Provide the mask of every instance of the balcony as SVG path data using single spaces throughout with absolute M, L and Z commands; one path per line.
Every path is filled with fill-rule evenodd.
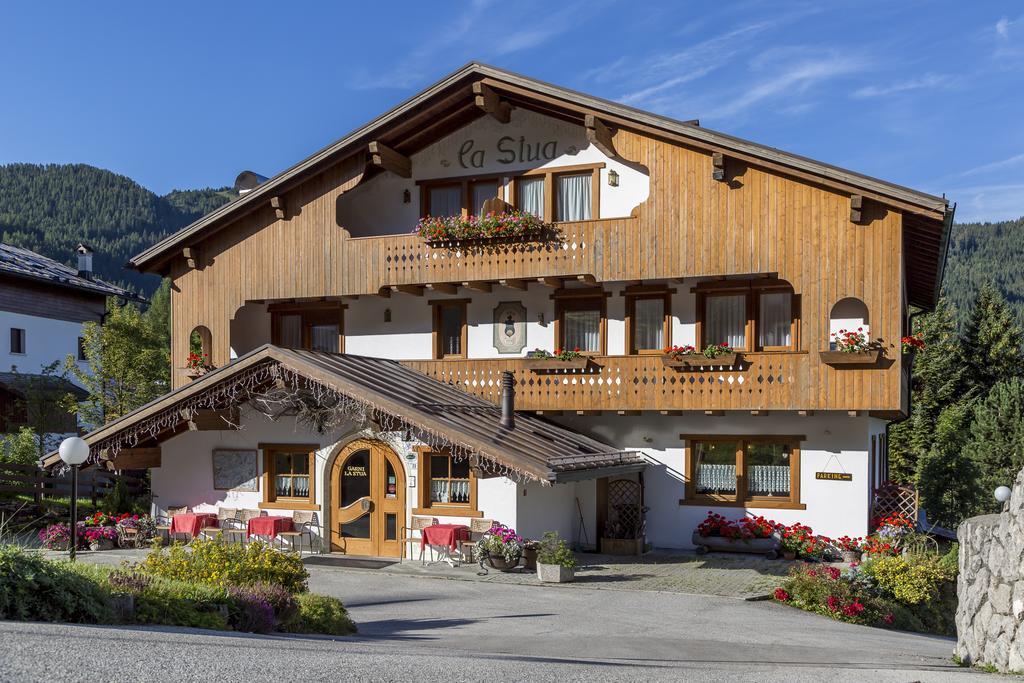
M 449 383 L 497 404 L 500 399 L 500 376 L 505 369 L 516 373 L 516 409 L 545 411 L 694 410 L 899 410 L 900 373 L 874 369 L 837 371 L 819 363 L 815 353 L 745 353 L 740 367 L 697 371 L 664 367 L 659 356 L 595 356 L 591 369 L 537 373 L 529 369 L 524 359 L 475 359 L 403 361 L 409 366 L 435 379 Z

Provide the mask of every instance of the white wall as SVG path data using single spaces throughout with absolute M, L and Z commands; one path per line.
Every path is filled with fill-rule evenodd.
M 21 373 L 38 373 L 44 366 L 59 360 L 62 368 L 66 357 L 70 355 L 77 359 L 79 337 L 83 336 L 83 323 L 45 318 L 4 311 L 0 311 L 0 371 L 9 372 L 14 365 Z M 26 354 L 12 354 L 10 346 L 10 328 L 25 329 Z M 83 362 L 79 362 L 79 366 L 84 369 L 88 366 Z
M 448 177 L 514 175 L 526 170 L 598 163 L 607 164 L 601 171 L 600 218 L 626 217 L 649 195 L 649 181 L 646 171 L 637 166 L 607 157 L 587 142 L 583 127 L 521 109 L 513 109 L 510 124 L 503 124 L 488 116 L 482 117 L 412 156 L 412 177 L 408 179 L 386 172 L 344 194 L 339 201 L 339 224 L 356 237 L 410 233 L 419 221 L 420 201 L 418 180 Z M 519 160 L 520 137 L 533 151 L 540 142 L 541 150 L 536 161 Z M 617 187 L 609 186 L 607 180 L 609 170 L 615 170 L 621 178 Z M 410 191 L 411 202 L 403 203 L 403 192 Z

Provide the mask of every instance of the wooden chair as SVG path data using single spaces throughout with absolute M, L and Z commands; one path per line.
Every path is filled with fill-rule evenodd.
M 438 524 L 437 518 L 413 516 L 409 527 L 403 526 L 400 541 L 403 547 L 403 552 L 401 560 L 404 559 L 405 551 L 405 547 L 414 543 L 421 544 L 422 534 L 423 528 Z M 425 551 L 425 547 L 420 547 L 420 559 L 421 563 L 425 563 L 424 557 Z M 410 546 L 410 560 L 412 557 L 412 549 Z
M 188 506 L 169 506 L 166 515 L 157 515 L 156 520 L 157 523 L 155 529 L 157 534 L 166 533 L 169 543 L 173 540 L 170 532 L 171 526 L 171 521 L 174 516 L 178 514 L 185 514 L 190 511 Z
M 219 532 L 226 541 L 231 523 L 237 518 L 237 509 L 218 508 L 217 516 L 218 520 L 218 526 L 205 526 L 200 530 L 200 535 L 215 538 Z
M 317 514 L 311 511 L 295 511 L 293 514 L 293 530 L 280 532 L 277 535 L 282 538 L 282 546 L 285 539 L 289 541 L 290 546 L 294 551 L 297 542 L 298 551 L 301 556 L 302 548 L 302 536 L 308 536 L 309 540 L 308 549 L 311 554 L 313 551 L 313 543 L 314 537 L 319 538 L 319 536 L 314 533 L 314 529 L 319 529 L 319 524 Z
M 472 553 L 481 537 L 496 523 L 491 519 L 471 519 L 469 524 L 470 532 L 470 540 L 458 541 L 458 549 L 459 557 L 464 561 L 473 562 L 473 558 Z M 466 552 L 467 548 L 470 554 L 467 561 Z
M 238 529 L 241 536 L 241 542 L 246 543 L 248 542 L 247 528 L 248 528 L 247 522 L 251 519 L 262 516 L 262 511 L 258 509 L 242 509 L 237 511 Z

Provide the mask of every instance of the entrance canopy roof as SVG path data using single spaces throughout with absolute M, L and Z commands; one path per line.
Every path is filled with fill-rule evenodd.
M 280 348 L 268 344 L 84 436 L 91 448 L 90 464 L 114 458 L 122 449 L 152 446 L 194 427 L 197 416 L 204 412 L 227 411 L 246 404 L 270 416 L 294 415 L 324 429 L 346 421 L 372 425 L 383 431 L 403 431 L 432 447 L 450 450 L 457 457 L 467 457 L 483 474 L 552 482 L 598 476 L 603 472 L 642 468 L 645 460 L 639 453 L 621 451 L 594 439 L 529 414 L 517 413 L 513 428 L 502 427 L 499 408 L 485 400 L 428 377 L 395 361 L 359 356 Z M 47 468 L 60 462 L 55 451 L 44 458 L 43 465 Z M 225 422 L 224 429 L 238 427 Z

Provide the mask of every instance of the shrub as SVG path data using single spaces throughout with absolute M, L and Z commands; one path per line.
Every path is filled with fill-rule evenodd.
M 228 587 L 227 592 L 230 603 L 229 609 L 231 625 L 239 631 L 258 633 L 268 633 L 273 630 L 275 622 L 273 609 L 267 600 L 250 587 L 233 587 Z
M 298 606 L 298 616 L 289 624 L 284 624 L 286 630 L 296 633 L 338 635 L 350 635 L 356 633 L 356 627 L 349 617 L 341 601 L 331 597 L 305 593 L 297 596 Z
M 223 610 L 223 606 L 228 605 L 230 601 L 225 588 L 165 579 L 152 580 L 135 599 L 135 619 L 136 623 L 169 625 L 220 630 L 226 630 L 229 626 L 227 616 Z
M 113 620 L 108 604 L 108 594 L 94 579 L 73 570 L 67 562 L 51 562 L 36 554 L 27 552 L 14 546 L 0 546 L 0 619 L 44 621 L 59 621 L 77 623 L 105 623 Z
M 253 594 L 261 598 L 269 604 L 272 609 L 275 621 L 278 625 L 290 623 L 295 619 L 298 613 L 298 603 L 294 594 L 280 586 L 272 584 L 257 583 L 249 589 Z
M 938 597 L 941 584 L 951 581 L 955 576 L 946 569 L 939 556 L 932 554 L 927 555 L 895 556 L 884 556 L 873 559 L 863 564 L 863 570 L 877 581 L 879 589 L 905 605 L 918 605 Z
M 538 550 L 537 563 L 548 565 L 558 565 L 570 569 L 577 567 L 577 560 L 573 552 L 563 540 L 559 539 L 557 532 L 546 532 Z
M 276 584 L 291 592 L 304 592 L 307 588 L 308 573 L 297 553 L 277 551 L 264 543 L 257 541 L 244 546 L 237 543 L 229 543 L 219 539 L 194 539 L 190 545 L 190 552 L 179 544 L 172 544 L 168 549 L 154 548 L 139 567 L 141 571 L 158 576 L 219 586 L 249 586 L 259 583 Z
M 148 576 L 134 571 L 120 570 L 114 570 L 107 575 L 107 580 L 114 592 L 135 595 L 141 594 L 150 584 L 151 580 Z

